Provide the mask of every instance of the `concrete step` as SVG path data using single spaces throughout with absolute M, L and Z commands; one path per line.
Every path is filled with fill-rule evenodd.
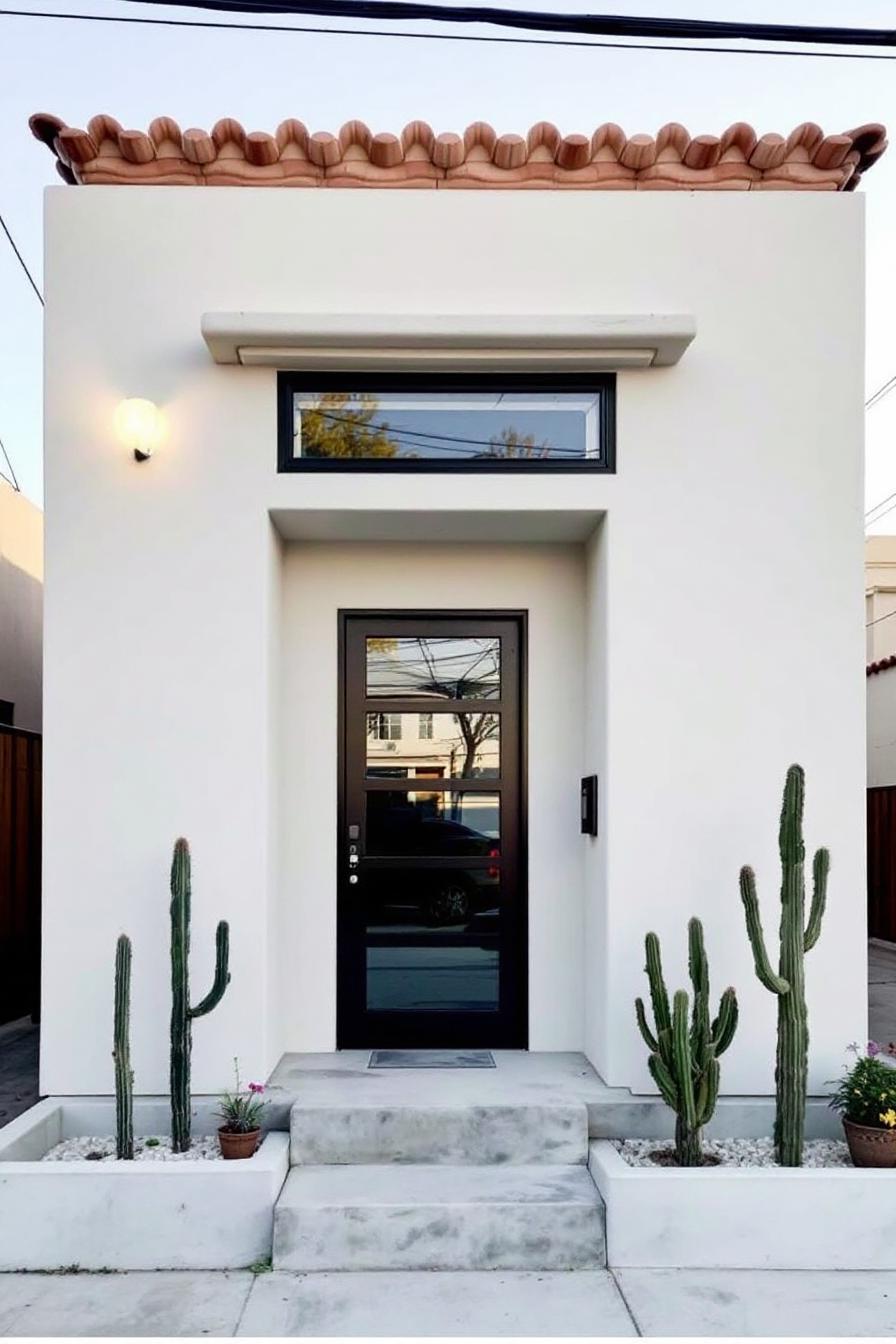
M 404 1165 L 292 1167 L 275 1208 L 273 1258 L 275 1269 L 295 1271 L 464 1270 L 564 1270 L 600 1268 L 606 1264 L 603 1203 L 585 1166 L 549 1164 L 490 1166 Z
M 436 1104 L 364 1104 L 355 1099 L 340 1105 L 295 1103 L 292 1108 L 290 1158 L 292 1165 L 366 1165 L 402 1163 L 467 1165 L 548 1163 L 554 1165 L 586 1163 L 588 1147 L 588 1111 L 583 1101 L 503 1102 Z

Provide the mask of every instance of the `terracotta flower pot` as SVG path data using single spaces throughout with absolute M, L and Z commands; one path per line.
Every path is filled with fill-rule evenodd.
M 221 1153 L 223 1158 L 228 1160 L 247 1159 L 253 1156 L 258 1146 L 261 1130 L 257 1129 L 246 1132 L 232 1132 L 221 1126 L 217 1131 Z
M 860 1125 L 844 1118 L 842 1122 L 848 1147 L 854 1166 L 859 1167 L 892 1168 L 896 1167 L 896 1129 Z

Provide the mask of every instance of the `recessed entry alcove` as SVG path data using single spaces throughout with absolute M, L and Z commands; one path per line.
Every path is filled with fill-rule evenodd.
M 284 510 L 271 514 L 276 531 L 276 682 L 272 704 L 272 763 L 278 863 L 273 940 L 275 1000 L 273 1053 L 341 1047 L 582 1049 L 585 1037 L 584 943 L 586 889 L 600 895 L 599 846 L 579 828 L 579 780 L 601 769 L 603 583 L 598 574 L 602 516 L 591 512 L 466 510 L 455 513 Z

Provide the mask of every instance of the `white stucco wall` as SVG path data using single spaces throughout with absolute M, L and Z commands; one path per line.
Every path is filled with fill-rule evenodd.
M 601 773 L 601 836 L 574 849 L 585 880 L 554 941 L 541 937 L 542 968 L 533 982 L 533 1043 L 583 1046 L 610 1083 L 649 1087 L 631 1001 L 642 989 L 643 931 L 661 933 L 671 980 L 684 977 L 686 917 L 703 915 L 715 987 L 739 986 L 743 1024 L 722 1072 L 727 1092 L 768 1090 L 773 1073 L 774 1000 L 755 982 L 736 890 L 739 863 L 755 864 L 771 939 L 777 924 L 776 832 L 780 787 L 791 759 L 808 768 L 808 844 L 828 843 L 833 855 L 829 916 L 808 968 L 814 1087 L 836 1075 L 844 1044 L 865 1032 L 863 688 L 861 678 L 862 197 L 775 193 L 310 192 L 219 189 L 55 188 L 47 196 L 47 575 L 43 1091 L 108 1091 L 113 941 L 123 927 L 134 937 L 134 1053 L 139 1091 L 163 1090 L 167 1075 L 167 868 L 170 842 L 182 831 L 194 842 L 194 976 L 198 995 L 207 988 L 216 918 L 232 920 L 233 982 L 221 1006 L 194 1029 L 194 1086 L 203 1091 L 226 1084 L 234 1053 L 252 1075 L 301 1041 L 325 1044 L 333 1008 L 298 983 L 309 952 L 283 890 L 291 855 L 277 844 L 281 752 L 297 728 L 271 686 L 298 659 L 296 606 L 307 579 L 299 552 L 273 542 L 269 512 L 290 535 L 344 536 L 352 517 L 394 539 L 415 511 L 443 520 L 426 532 L 439 545 L 470 529 L 470 515 L 521 545 L 587 510 L 605 521 L 586 546 L 583 752 Z M 618 377 L 618 475 L 496 478 L 474 499 L 462 478 L 276 475 L 274 371 L 215 367 L 198 337 L 205 309 L 350 313 L 695 313 L 699 334 L 680 366 Z M 124 395 L 148 396 L 166 407 L 171 438 L 151 462 L 138 467 L 114 441 L 111 414 Z M 513 606 L 543 602 L 551 580 L 532 551 L 532 599 L 518 596 L 523 580 L 499 567 L 493 581 Z M 363 606 L 374 584 L 361 567 L 355 587 L 341 574 L 339 601 Z M 381 573 L 390 601 L 404 590 L 398 568 Z M 320 838 L 298 818 L 296 843 L 312 851 Z M 323 949 L 333 909 L 310 928 Z M 419 579 L 409 574 L 406 601 L 420 600 Z M 577 956 L 571 948 L 577 917 L 585 934 Z M 332 983 L 333 961 L 310 984 Z
M 43 515 L 40 509 L 4 481 L 0 481 L 0 698 L 14 703 L 14 726 L 39 733 L 42 725 L 42 626 L 43 604 Z

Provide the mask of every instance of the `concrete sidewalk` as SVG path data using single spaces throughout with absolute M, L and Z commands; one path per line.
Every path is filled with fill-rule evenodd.
M 896 1272 L 629 1270 L 557 1273 L 395 1273 L 321 1274 L 174 1272 L 103 1274 L 0 1274 L 0 1336 L 124 1337 L 245 1336 L 277 1337 L 474 1336 L 498 1337 L 527 1336 L 712 1336 L 859 1337 L 896 1335 Z

